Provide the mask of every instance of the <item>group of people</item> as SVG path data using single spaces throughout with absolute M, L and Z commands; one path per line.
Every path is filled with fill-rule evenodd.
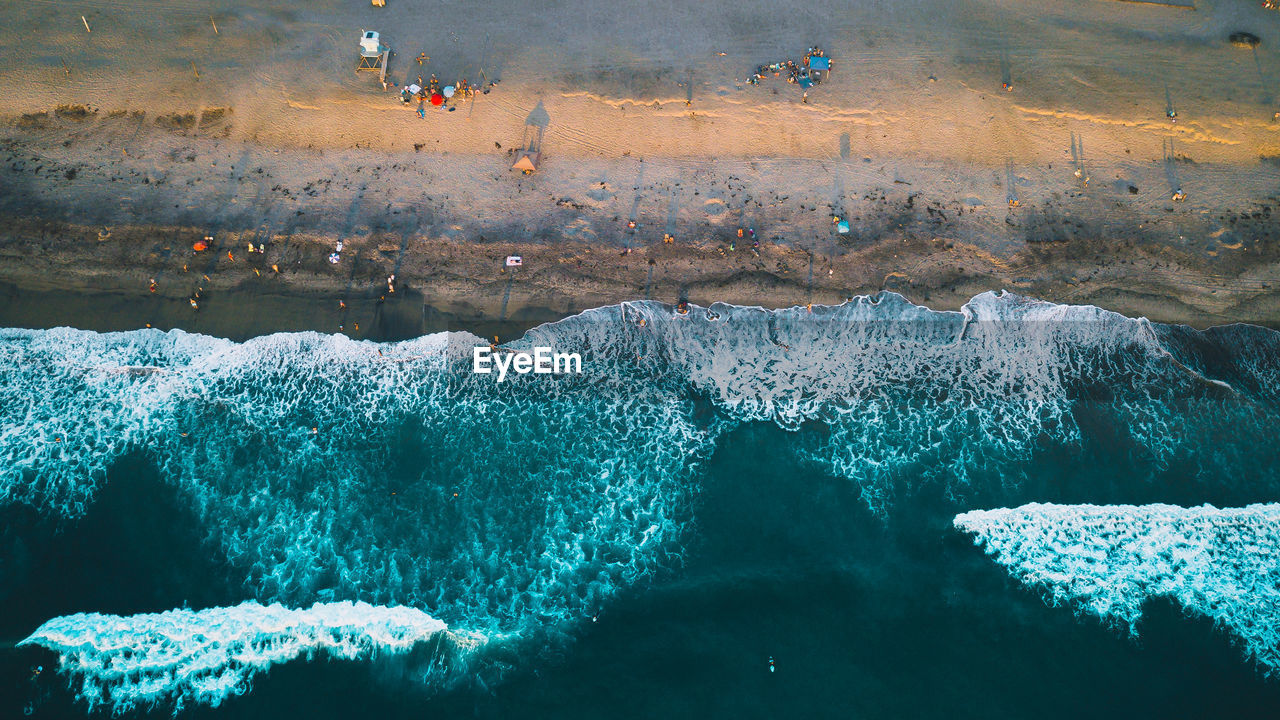
M 812 58 L 819 57 L 826 57 L 824 51 L 817 47 L 810 47 L 800 61 L 790 59 L 758 66 L 755 72 L 747 80 L 748 84 L 756 85 L 769 76 L 779 77 L 785 72 L 789 83 L 796 84 L 803 84 L 802 79 L 811 84 L 817 81 L 819 77 L 811 73 L 810 68 Z
M 416 83 L 406 84 L 400 92 L 401 101 L 407 105 L 417 101 L 417 114 L 425 120 L 425 107 L 427 103 L 440 108 L 448 107 L 449 101 L 455 97 L 464 99 L 473 97 L 477 92 L 487 94 L 497 82 L 489 81 L 484 86 L 472 85 L 464 78 L 458 81 L 456 85 L 442 85 L 434 72 L 424 86 L 423 77 L 419 75 Z

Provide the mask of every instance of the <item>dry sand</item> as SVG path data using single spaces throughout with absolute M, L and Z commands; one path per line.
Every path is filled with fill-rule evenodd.
M 592 306 L 634 298 L 775 305 L 836 302 L 854 294 L 891 289 L 936 308 L 955 307 L 981 290 L 998 289 L 1200 326 L 1236 320 L 1280 326 L 1280 124 L 1273 119 L 1280 68 L 1280 15 L 1252 2 L 1201 2 L 1192 10 L 1098 0 L 1050 4 L 985 0 L 898 2 L 597 2 L 453 4 L 390 0 L 384 10 L 356 0 L 283 3 L 33 0 L 0 5 L 0 325 L 112 328 L 181 326 L 232 337 L 305 328 L 398 338 L 446 326 L 500 333 Z M 353 66 L 360 29 L 378 29 L 393 49 L 390 78 L 495 79 L 499 85 L 453 112 L 428 109 L 425 121 Z M 827 49 L 836 71 L 802 103 L 800 90 L 777 77 L 755 87 L 742 82 L 760 63 L 801 55 L 812 43 Z M 547 116 L 541 172 L 526 178 L 508 169 L 528 118 Z M 1225 42 L 1238 29 L 1263 38 L 1253 52 Z M 762 244 L 757 254 L 737 229 L 753 228 Z M 508 253 L 526 258 L 518 272 L 502 270 Z M 341 264 L 325 261 L 339 239 L 345 243 Z M 835 233 L 835 214 L 850 218 L 850 234 Z M 216 238 L 206 253 L 191 249 L 206 234 Z M 202 287 L 199 313 L 187 302 Z

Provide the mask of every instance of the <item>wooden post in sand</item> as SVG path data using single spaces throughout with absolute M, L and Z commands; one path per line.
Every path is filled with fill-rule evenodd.
M 213 16 L 210 16 L 210 20 L 215 34 L 220 34 L 216 25 L 216 21 L 214 20 Z
M 91 30 L 87 20 L 83 14 L 81 17 L 87 32 L 91 33 Z
M 196 80 L 199 81 L 200 79 L 200 74 L 196 65 L 193 60 L 190 63 L 192 68 L 195 75 Z

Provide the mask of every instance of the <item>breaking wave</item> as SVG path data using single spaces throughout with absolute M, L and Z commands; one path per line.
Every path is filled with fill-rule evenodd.
M 306 610 L 247 603 L 238 606 L 194 611 L 185 609 L 127 616 L 80 613 L 47 621 L 19 645 L 39 645 L 58 654 L 60 669 L 80 682 L 79 694 L 91 711 L 101 706 L 117 713 L 169 703 L 175 712 L 190 702 L 216 707 L 228 698 L 248 692 L 252 677 L 274 665 L 302 657 L 311 658 L 321 653 L 342 660 L 366 659 L 384 653 L 402 654 L 434 640 L 432 672 L 446 674 L 451 664 L 464 662 L 466 654 L 484 642 L 482 635 L 451 632 L 445 624 L 420 611 L 409 607 L 377 607 L 362 603 L 342 602 L 316 605 Z
M 662 304 L 641 302 L 601 308 L 529 331 L 523 342 L 568 347 L 616 359 L 634 359 L 636 379 L 676 377 L 738 421 L 771 420 L 790 430 L 815 420 L 827 429 L 801 456 L 858 483 L 872 508 L 887 509 L 895 494 L 923 481 L 940 480 L 959 494 L 983 477 L 996 485 L 1017 484 L 1029 455 L 1046 444 L 1080 447 L 1089 439 L 1080 419 L 1104 424 L 1127 443 L 1134 461 L 1152 477 L 1176 463 L 1193 465 L 1203 477 L 1211 477 L 1257 447 L 1238 438 L 1263 435 L 1280 417 L 1280 333 L 1248 325 L 1203 332 L 1159 325 L 1090 306 L 1066 306 L 1000 293 L 981 293 L 956 312 L 932 311 L 889 292 L 875 297 L 858 297 L 840 306 L 770 310 L 717 304 L 678 315 Z
M 1134 634 L 1146 600 L 1169 596 L 1189 611 L 1209 618 L 1238 637 L 1247 655 L 1271 675 L 1280 674 L 1280 522 L 1280 504 L 1259 504 L 1236 509 L 1219 509 L 1209 506 L 1186 508 L 1171 505 L 1117 506 L 1031 504 L 1013 509 L 981 510 L 956 515 L 954 527 L 975 535 L 975 541 L 1024 584 L 1046 589 L 1053 604 L 1068 604 L 1107 620 L 1125 624 Z

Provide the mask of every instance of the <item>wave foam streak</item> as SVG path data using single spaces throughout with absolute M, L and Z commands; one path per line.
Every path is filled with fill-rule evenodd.
M 451 632 L 445 624 L 418 610 L 405 607 L 377 607 L 362 603 L 339 602 L 298 609 L 253 603 L 195 611 L 185 609 L 127 616 L 80 613 L 49 620 L 19 645 L 38 645 L 59 654 L 60 669 L 80 682 L 79 696 L 93 709 L 104 705 L 116 713 L 171 702 L 175 712 L 191 701 L 216 707 L 228 698 L 246 692 L 254 675 L 276 664 L 321 653 L 342 660 L 364 659 L 383 653 L 404 653 L 430 640 L 442 641 L 443 658 L 459 658 L 485 641 L 481 635 Z
M 975 511 L 955 516 L 954 527 L 975 535 L 975 541 L 1024 584 L 1045 588 L 1054 604 L 1066 603 L 1105 619 L 1126 624 L 1134 634 L 1146 600 L 1168 596 L 1190 611 L 1210 618 L 1240 638 L 1247 655 L 1257 661 L 1270 676 L 1280 674 L 1280 522 L 1280 504 L 1259 504 L 1236 509 L 1218 509 L 1208 505 L 1190 508 L 1169 505 L 1113 506 L 1030 504 L 1018 508 Z

